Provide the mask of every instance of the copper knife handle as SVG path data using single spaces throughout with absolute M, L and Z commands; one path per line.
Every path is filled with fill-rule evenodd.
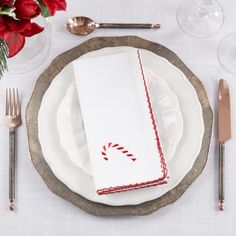
M 219 143 L 219 208 L 222 212 L 224 209 L 224 167 L 225 169 L 224 164 L 225 149 L 225 145 L 223 143 Z

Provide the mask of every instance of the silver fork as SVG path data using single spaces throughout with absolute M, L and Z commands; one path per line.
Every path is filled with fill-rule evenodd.
M 16 158 L 15 145 L 15 138 L 16 128 L 20 126 L 21 124 L 21 110 L 19 97 L 19 93 L 17 88 L 15 89 L 8 88 L 7 90 L 6 88 L 6 113 L 5 115 L 6 123 L 9 129 L 9 208 L 12 212 L 15 208 L 15 162 Z

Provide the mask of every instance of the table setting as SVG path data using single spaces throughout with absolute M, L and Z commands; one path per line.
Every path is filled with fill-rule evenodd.
M 233 155 L 235 50 L 233 23 L 235 4 L 230 5 L 213 0 L 188 0 L 168 2 L 142 1 L 113 2 L 55 1 L 16 0 L 0 2 L 1 109 L 2 113 L 1 129 L 4 136 L 1 143 L 2 153 L 0 191 L 2 195 L 0 206 L 2 220 L 0 231 L 3 235 L 74 235 L 78 233 L 85 235 L 137 235 L 146 234 L 187 235 L 191 231 L 196 235 L 234 235 L 233 218 L 235 214 L 234 161 Z

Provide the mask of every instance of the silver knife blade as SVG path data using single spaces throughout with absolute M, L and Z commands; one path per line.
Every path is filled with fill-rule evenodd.
M 226 81 L 222 79 L 219 82 L 218 110 L 218 133 L 219 143 L 224 143 L 230 139 L 231 139 L 231 115 L 230 98 L 230 94 L 228 85 Z

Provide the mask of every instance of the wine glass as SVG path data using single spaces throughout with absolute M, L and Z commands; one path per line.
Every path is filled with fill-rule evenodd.
M 12 74 L 19 74 L 28 72 L 33 70 L 40 66 L 46 59 L 48 56 L 51 38 L 52 26 L 49 18 L 44 18 L 40 16 L 36 18 L 35 18 L 34 22 L 38 23 L 40 26 L 44 27 L 44 29 L 41 33 L 37 34 L 32 37 L 28 38 L 26 38 L 26 42 L 23 48 L 17 55 L 13 57 L 8 59 L 8 71 Z
M 177 20 L 180 27 L 184 32 L 193 37 L 200 38 L 204 38 L 212 35 L 220 29 L 223 24 L 224 20 L 224 13 L 222 8 L 220 4 L 215 0 L 183 0 L 180 4 L 178 8 L 177 15 Z
M 236 33 L 231 33 L 233 34 L 228 35 L 224 38 L 223 38 L 218 47 L 218 58 L 222 66 L 228 71 L 234 74 L 236 74 Z

